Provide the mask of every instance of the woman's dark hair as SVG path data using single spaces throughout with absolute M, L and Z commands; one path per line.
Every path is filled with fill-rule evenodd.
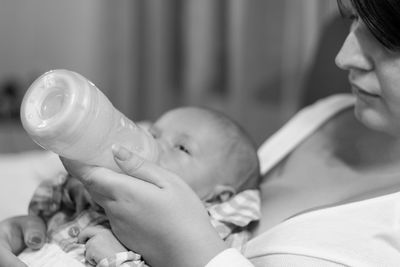
M 352 5 L 360 18 L 378 41 L 387 48 L 393 51 L 400 51 L 400 0 L 350 0 Z M 341 13 L 346 8 L 342 0 L 337 0 Z

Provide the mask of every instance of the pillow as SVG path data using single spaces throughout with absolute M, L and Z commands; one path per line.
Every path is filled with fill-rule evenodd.
M 27 214 L 29 202 L 36 188 L 42 181 L 56 177 L 61 172 L 66 172 L 58 156 L 52 152 L 40 150 L 18 153 L 0 154 L 0 221 L 11 216 Z

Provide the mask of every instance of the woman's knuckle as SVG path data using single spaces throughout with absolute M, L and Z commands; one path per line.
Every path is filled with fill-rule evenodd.
M 137 171 L 137 170 L 141 168 L 144 163 L 145 160 L 143 158 L 139 157 L 135 157 L 135 159 L 130 161 L 126 164 L 122 166 L 124 170 L 127 174 L 134 175 Z
M 86 187 L 89 186 L 89 187 L 94 184 L 97 170 L 95 169 L 90 169 L 88 172 L 81 176 L 82 181 L 85 185 Z

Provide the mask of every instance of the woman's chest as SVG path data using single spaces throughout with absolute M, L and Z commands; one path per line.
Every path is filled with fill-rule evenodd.
M 361 147 L 364 155 L 360 157 L 360 149 L 356 133 L 343 136 L 331 136 L 322 131 L 311 137 L 302 144 L 281 163 L 268 173 L 261 185 L 262 199 L 262 211 L 263 217 L 257 230 L 262 232 L 295 215 L 306 211 L 349 201 L 353 201 L 383 193 L 399 190 L 400 176 L 400 165 L 387 159 L 383 160 L 373 160 L 374 155 L 378 157 L 385 157 L 378 152 L 379 140 L 374 142 L 378 145 L 375 149 L 375 143 L 368 148 Z
M 261 184 L 262 210 L 263 217 L 259 227 L 266 230 L 288 218 L 301 212 L 321 206 L 328 205 L 339 201 L 349 195 L 352 188 L 351 184 L 358 180 L 356 174 L 346 167 L 338 165 L 332 163 L 327 155 L 311 153 L 301 155 L 301 159 L 297 159 L 297 155 L 292 155 L 269 173 L 267 179 Z M 347 180 L 348 187 L 343 187 L 345 180 Z

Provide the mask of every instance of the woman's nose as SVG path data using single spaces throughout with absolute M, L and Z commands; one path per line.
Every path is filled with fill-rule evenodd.
M 372 63 L 360 43 L 359 39 L 352 30 L 347 36 L 344 42 L 335 59 L 335 62 L 338 67 L 344 70 L 356 69 L 364 71 L 369 71 L 372 67 Z

